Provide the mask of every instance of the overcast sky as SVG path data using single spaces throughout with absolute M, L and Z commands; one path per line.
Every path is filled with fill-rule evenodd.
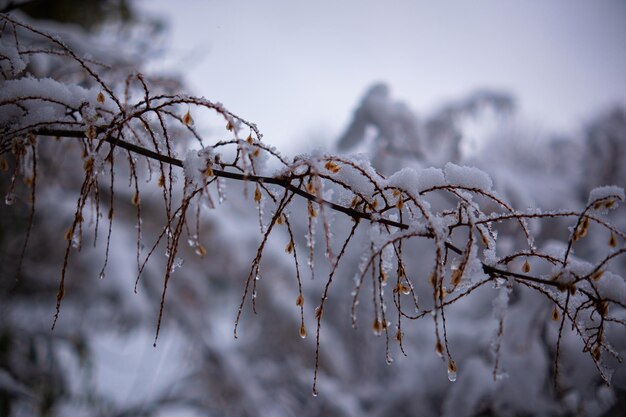
M 289 153 L 302 149 L 301 142 L 315 137 L 328 145 L 339 135 L 366 88 L 376 81 L 388 82 L 394 96 L 405 101 L 420 115 L 449 100 L 480 87 L 502 88 L 514 92 L 525 118 L 549 130 L 563 130 L 578 126 L 595 111 L 614 103 L 626 103 L 626 0 L 503 1 L 435 1 L 325 0 L 307 1 L 211 0 L 203 1 L 181 0 L 143 0 L 142 7 L 168 21 L 170 59 L 162 62 L 165 67 L 184 72 L 194 93 L 225 104 L 230 110 L 258 124 L 268 142 Z

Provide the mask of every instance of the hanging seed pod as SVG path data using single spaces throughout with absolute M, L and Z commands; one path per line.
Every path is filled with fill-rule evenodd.
M 308 212 L 310 217 L 317 217 L 317 212 L 314 207 L 312 203 L 309 200 L 308 205 Z
M 585 216 L 582 221 L 579 227 L 580 228 L 579 237 L 581 238 L 586 236 L 587 235 L 590 222 L 588 217 L 586 216 Z
M 302 294 L 299 294 L 296 300 L 296 305 L 300 307 L 302 307 L 304 304 L 304 298 Z
M 276 219 L 276 224 L 278 225 L 282 225 L 284 222 L 283 214 L 279 214 L 277 218 Z
M 255 191 L 254 196 L 254 200 L 257 204 L 258 203 L 261 201 L 262 195 L 260 189 L 257 184 Z
M 98 103 L 103 104 L 105 101 L 105 97 L 103 93 L 101 92 L 99 92 L 96 99 Z
M 113 218 L 114 212 L 113 208 L 110 208 L 108 212 L 108 219 L 111 220 Z
M 592 356 L 596 361 L 600 360 L 601 356 L 601 347 L 599 344 L 595 346 L 592 351 Z
M 385 271 L 381 271 L 380 276 L 380 281 L 382 284 L 386 284 L 388 280 L 388 276 L 386 272 Z
M 304 324 L 301 324 L 299 332 L 301 338 L 306 338 L 307 334 L 306 328 Z
M 478 228 L 479 233 L 481 237 L 481 240 L 483 244 L 485 247 L 489 247 L 489 241 L 487 237 L 480 228 L 479 230 Z
M 381 322 L 378 318 L 376 318 L 373 323 L 372 328 L 374 334 L 378 336 L 382 333 L 383 326 Z
M 67 241 L 71 241 L 73 236 L 73 227 L 70 227 L 66 232 L 64 236 L 64 239 Z
M 450 382 L 455 382 L 457 378 L 457 367 L 455 363 L 451 358 L 448 363 L 447 371 L 448 375 L 448 378 Z
M 246 139 L 246 143 L 247 141 L 250 145 L 251 144 L 253 143 L 253 139 L 251 134 L 250 133 Z
M 85 135 L 88 139 L 92 140 L 96 138 L 97 134 L 96 127 L 92 125 L 89 125 L 85 133 Z
M 212 177 L 214 174 L 212 167 L 209 165 L 204 172 L 204 175 L 207 177 Z
M 436 353 L 439 357 L 443 357 L 444 348 L 440 340 L 437 340 L 435 347 L 435 351 Z
M 88 157 L 90 158 L 85 159 L 83 165 L 83 169 L 87 172 L 88 172 L 92 171 L 94 163 L 94 159 L 92 157 Z
M 403 333 L 399 330 L 398 330 L 395 335 L 394 338 L 397 342 L 401 343 L 403 338 Z
M 610 237 L 608 243 L 609 247 L 614 248 L 617 246 L 617 238 L 615 233 L 613 232 L 611 232 Z
M 454 269 L 452 273 L 451 280 L 452 285 L 455 287 L 460 283 L 463 273 L 463 271 L 459 269 Z
M 207 253 L 207 252 L 203 245 L 199 244 L 196 247 L 195 252 L 198 256 L 203 257 L 205 257 Z
M 234 130 L 234 126 L 233 125 L 229 120 L 226 125 L 226 129 L 229 131 L 233 131 Z
M 594 281 L 598 281 L 604 274 L 604 270 L 599 270 L 595 272 L 591 275 L 591 277 Z
M 342 168 L 332 161 L 328 161 L 327 163 L 326 161 L 325 168 L 328 170 L 333 173 L 338 173 L 341 169 Z
M 285 250 L 286 253 L 291 254 L 293 252 L 294 248 L 294 244 L 293 240 L 289 240 L 291 241 L 286 245 Z
M 437 275 L 435 271 L 433 271 L 429 277 L 429 281 L 432 286 L 435 287 L 436 287 L 437 283 Z
M 133 196 L 131 200 L 131 203 L 135 206 L 139 206 L 140 202 L 140 196 L 138 192 L 136 192 Z
M 525 273 L 529 273 L 531 269 L 530 265 L 527 259 L 526 259 L 522 267 L 522 271 Z
M 161 174 L 158 180 L 158 187 L 163 188 L 165 185 L 165 177 L 162 175 Z
M 183 119 L 182 120 L 185 125 L 190 126 L 193 124 L 193 119 L 190 114 L 190 111 L 188 110 L 183 117 Z
M 556 306 L 555 305 L 551 313 L 551 319 L 554 321 L 558 321 L 560 317 L 560 314 Z
M 404 203 L 402 197 L 398 198 L 398 199 L 395 207 L 399 210 L 401 210 L 403 209 L 403 205 Z

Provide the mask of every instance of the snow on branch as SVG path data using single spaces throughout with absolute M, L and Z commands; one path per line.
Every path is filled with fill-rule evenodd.
M 243 181 L 252 191 L 251 203 L 258 207 L 261 241 L 252 260 L 235 322 L 235 336 L 247 301 L 256 310 L 257 279 L 269 237 L 274 232 L 288 236 L 285 251 L 295 264 L 298 289 L 294 304 L 300 310 L 300 337 L 307 337 L 304 314 L 313 314 L 317 324 L 313 391 L 317 393 L 321 325 L 328 317 L 324 307 L 342 259 L 358 230 L 364 229 L 370 238 L 355 277 L 351 308 L 353 324 L 357 324 L 358 303 L 365 286 L 372 284 L 373 333 L 385 336 L 389 361 L 389 340 L 395 340 L 403 351 L 405 322 L 431 318 L 436 339 L 435 350 L 446 364 L 450 381 L 456 380 L 457 368 L 448 334 L 447 308 L 487 284 L 503 287 L 524 286 L 550 301 L 553 307 L 548 319 L 560 323 L 555 368 L 558 374 L 558 354 L 564 326 L 569 325 L 578 334 L 603 379 L 608 383 L 611 375 L 603 364 L 603 354 L 614 354 L 604 330 L 609 321 L 625 326 L 626 322 L 611 314 L 612 308 L 626 308 L 626 283 L 610 270 L 611 263 L 626 253 L 626 234 L 606 221 L 606 212 L 624 201 L 624 191 L 617 187 L 601 187 L 590 192 L 588 204 L 583 211 L 518 211 L 494 190 L 490 176 L 480 170 L 448 163 L 444 168 L 404 169 L 384 178 L 363 158 L 325 154 L 305 155 L 289 159 L 264 142 L 256 125 L 227 110 L 221 103 L 170 91 L 166 85 L 137 73 L 127 74 L 106 70 L 72 50 L 59 39 L 6 15 L 0 15 L 3 28 L 0 50 L 0 169 L 11 178 L 4 203 L 16 204 L 17 178 L 22 176 L 31 196 L 31 221 L 27 231 L 26 249 L 36 205 L 36 189 L 40 143 L 47 137 L 64 138 L 81 146 L 82 160 L 68 162 L 82 165 L 82 182 L 75 205 L 73 219 L 65 235 L 66 247 L 59 283 L 53 328 L 61 312 L 70 255 L 81 250 L 87 214 L 94 213 L 96 233 L 99 219 L 106 219 L 108 228 L 100 277 L 105 277 L 116 204 L 116 174 L 126 172 L 134 192 L 130 199 L 137 216 L 137 283 L 156 248 L 165 245 L 167 257 L 155 337 L 159 336 L 170 277 L 181 262 L 177 256 L 181 238 L 193 240 L 196 254 L 206 256 L 206 250 L 198 238 L 202 207 L 215 207 L 214 196 L 223 201 L 228 181 Z M 308 265 L 314 275 L 315 233 L 319 222 L 330 269 L 321 295 L 309 305 L 302 290 L 298 249 L 293 230 L 293 221 L 307 221 L 308 239 Z M 164 218 L 159 236 L 144 252 L 141 231 L 143 182 L 138 181 L 145 171 L 154 176 L 163 200 Z M 558 254 L 537 249 L 526 221 L 557 219 L 572 220 L 565 249 Z M 35 48 L 76 72 L 73 81 L 34 77 L 29 71 L 29 58 Z M 585 262 L 572 256 L 573 247 L 593 229 L 608 234 L 606 254 L 598 263 Z M 412 240 L 429 240 L 433 249 L 429 276 L 421 277 L 408 267 L 406 246 Z M 497 224 L 509 223 L 513 234 L 525 241 L 523 250 L 498 255 Z M 222 118 L 226 139 L 210 143 L 193 122 L 209 115 Z M 329 212 L 343 213 L 352 224 L 346 237 L 334 236 L 336 219 Z M 494 315 L 500 322 L 499 338 L 509 296 L 502 296 L 494 304 Z M 300 198 L 307 203 L 303 216 L 290 216 Z M 433 202 L 439 195 L 445 195 L 449 204 L 443 209 Z M 431 284 L 426 295 L 417 289 L 420 279 Z M 184 184 L 177 183 L 175 167 L 183 168 Z M 396 312 L 395 330 L 391 330 L 391 304 Z M 547 266 L 551 273 L 532 274 Z M 432 300 L 427 308 L 420 303 L 425 298 Z M 496 356 L 494 377 L 499 369 Z M 383 291 L 391 283 L 392 293 Z

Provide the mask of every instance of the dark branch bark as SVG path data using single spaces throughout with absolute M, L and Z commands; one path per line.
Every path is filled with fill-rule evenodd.
M 343 213 L 355 219 L 362 219 L 406 230 L 409 229 L 409 225 L 399 222 L 383 218 L 374 218 L 371 214 L 358 211 L 320 198 L 301 189 L 292 184 L 290 178 L 258 176 L 213 169 L 213 174 L 218 177 L 236 180 L 278 185 L 310 201 L 325 205 L 333 210 Z M 102 139 L 110 144 L 151 159 L 183 168 L 183 160 L 164 155 L 134 144 L 107 136 Z M 498 276 L 515 278 L 555 287 L 559 286 L 558 282 L 552 281 L 501 269 L 482 263 L 483 272 L 491 276 Z M 72 130 L 50 129 L 40 129 L 33 133 L 40 136 L 47 136 L 77 138 L 86 138 L 84 132 Z M 462 254 L 461 250 L 447 241 L 445 244 L 448 249 L 458 254 Z M 424 233 L 423 237 L 432 238 L 433 232 Z

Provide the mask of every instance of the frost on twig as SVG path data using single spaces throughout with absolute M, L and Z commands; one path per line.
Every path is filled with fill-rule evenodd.
M 396 341 L 404 353 L 406 325 L 413 320 L 432 320 L 435 354 L 440 356 L 451 382 L 463 373 L 463 363 L 455 359 L 455 347 L 449 336 L 449 308 L 488 284 L 500 289 L 493 303 L 493 315 L 498 323 L 494 344 L 494 379 L 502 375 L 499 358 L 510 294 L 515 287 L 525 287 L 552 305 L 544 320 L 559 323 L 554 366 L 557 380 L 561 339 L 567 326 L 579 337 L 602 378 L 609 384 L 610 376 L 602 357 L 616 354 L 607 338 L 606 323 L 626 324 L 614 311 L 626 308 L 626 286 L 624 279 L 611 271 L 611 264 L 626 253 L 626 235 L 607 220 L 606 213 L 624 201 L 624 191 L 617 187 L 594 188 L 583 211 L 519 211 L 494 189 L 490 176 L 480 170 L 449 163 L 443 168 L 403 169 L 387 177 L 382 175 L 364 158 L 326 154 L 302 155 L 290 160 L 265 143 L 257 127 L 214 101 L 178 93 L 136 72 L 125 76 L 100 70 L 98 66 L 75 53 L 60 40 L 3 14 L 0 21 L 17 35 L 12 38 L 3 37 L 0 52 L 0 166 L 11 179 L 4 203 L 14 204 L 20 176 L 31 191 L 31 220 L 36 205 L 37 157 L 41 142 L 55 136 L 80 147 L 82 160 L 65 162 L 82 165 L 83 178 L 65 236 L 65 251 L 57 294 L 53 328 L 61 314 L 70 256 L 82 250 L 85 228 L 92 227 L 85 220 L 90 215 L 109 224 L 104 246 L 105 260 L 99 276 L 105 278 L 113 223 L 116 215 L 118 173 L 125 172 L 132 192 L 128 199 L 136 211 L 137 231 L 135 289 L 153 255 L 165 247 L 166 258 L 155 337 L 159 336 L 171 276 L 183 261 L 178 255 L 181 242 L 188 241 L 202 258 L 208 254 L 199 235 L 202 210 L 215 207 L 215 195 L 221 201 L 229 181 L 243 181 L 249 202 L 258 209 L 261 242 L 253 256 L 234 323 L 235 336 L 248 301 L 256 313 L 258 288 L 270 235 L 286 236 L 284 254 L 294 265 L 298 291 L 292 306 L 299 311 L 300 323 L 293 333 L 308 338 L 304 317 L 311 316 L 316 323 L 313 389 L 317 394 L 323 322 L 331 320 L 326 307 L 347 251 L 359 232 L 367 235 L 355 281 L 350 308 L 354 327 L 360 321 L 358 304 L 370 289 L 373 318 L 368 320 L 374 334 L 385 338 L 387 362 L 391 363 L 390 344 Z M 81 86 L 50 79 L 38 79 L 28 72 L 28 45 L 18 42 L 24 34 L 62 54 L 82 77 Z M 571 224 L 562 250 L 550 251 L 536 247 L 528 222 L 561 219 Z M 142 233 L 143 194 L 147 187 L 156 188 L 163 201 L 160 234 L 148 243 Z M 588 263 L 572 255 L 575 248 L 590 232 L 609 235 L 604 258 Z M 412 269 L 412 253 L 406 248 L 414 241 L 427 242 L 432 250 L 425 275 Z M 216 115 L 224 125 L 223 139 L 209 142 L 193 121 Z M 311 275 L 324 282 L 322 292 L 312 299 L 302 290 L 302 256 L 306 256 Z M 504 253 L 497 237 L 503 223 L 521 247 Z M 315 251 L 323 251 L 330 271 L 323 276 L 316 273 Z M 307 248 L 300 247 L 293 231 L 297 222 L 306 225 Z M 146 185 L 142 180 L 146 171 L 156 184 Z M 350 225 L 348 229 L 337 226 L 344 221 Z

